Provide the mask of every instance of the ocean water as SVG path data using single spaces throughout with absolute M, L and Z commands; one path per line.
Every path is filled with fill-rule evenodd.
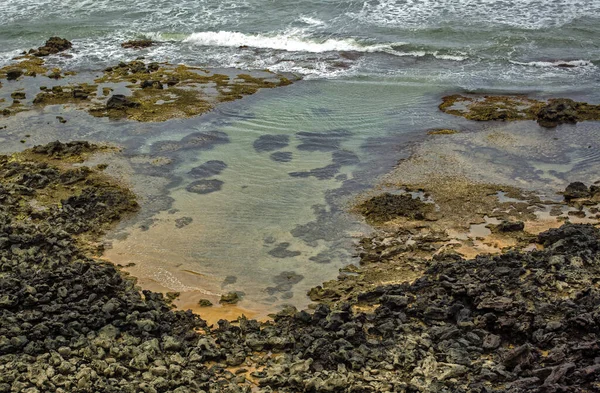
M 224 292 L 239 291 L 246 293 L 240 307 L 263 314 L 289 303 L 302 308 L 309 303 L 305 293 L 310 287 L 336 277 L 340 268 L 357 261 L 352 244 L 370 230 L 359 219 L 344 212 L 355 196 L 369 189 L 425 136 L 427 130 L 436 127 L 474 129 L 481 126 L 436 111 L 442 94 L 466 91 L 524 93 L 542 97 L 560 95 L 600 103 L 600 0 L 386 0 L 352 1 L 181 0 L 173 3 L 162 0 L 89 0 L 85 1 L 5 0 L 0 3 L 0 65 L 8 64 L 13 57 L 55 35 L 72 40 L 74 47 L 67 55 L 49 58 L 48 63 L 83 73 L 142 56 L 150 60 L 218 68 L 265 69 L 298 74 L 303 80 L 285 88 L 269 90 L 222 106 L 201 117 L 149 124 L 94 119 L 82 112 L 68 112 L 66 125 L 56 124 L 57 108 L 49 107 L 36 114 L 26 113 L 0 121 L 10 126 L 2 137 L 2 152 L 22 148 L 19 135 L 31 134 L 28 144 L 71 139 L 109 141 L 123 145 L 127 168 L 142 196 L 142 214 L 109 236 L 112 246 L 106 257 L 123 264 L 136 263 L 130 271 L 149 287 L 192 294 L 192 301 L 205 296 L 215 300 Z M 204 150 L 168 149 L 188 137 L 200 133 L 218 133 L 224 142 Z M 199 178 L 189 173 L 196 168 L 212 168 L 200 178 L 218 181 L 219 190 L 204 194 L 191 193 L 186 189 Z M 123 50 L 122 41 L 149 37 L 160 44 L 141 51 Z M 573 167 L 567 158 L 556 167 Z M 169 162 L 154 167 L 147 162 Z

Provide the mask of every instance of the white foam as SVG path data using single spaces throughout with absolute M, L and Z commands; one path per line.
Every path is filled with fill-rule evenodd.
M 561 60 L 551 61 L 542 61 L 520 62 L 511 60 L 510 62 L 517 65 L 527 66 L 534 67 L 542 68 L 551 67 L 562 67 L 566 68 L 579 67 L 596 67 L 591 61 L 583 60 L 573 60 L 565 61 Z
M 203 32 L 193 33 L 183 41 L 190 43 L 203 46 L 236 47 L 249 46 L 247 47 L 279 50 L 293 52 L 303 52 L 318 53 L 338 51 L 379 52 L 392 51 L 392 46 L 399 46 L 405 43 L 383 44 L 361 44 L 356 40 L 351 38 L 341 39 L 334 39 L 332 38 L 321 40 L 304 36 L 302 30 L 291 30 L 285 33 L 269 35 L 257 34 L 246 34 L 239 32 L 226 31 L 212 32 Z
M 308 25 L 315 27 L 320 26 L 324 26 L 325 24 L 325 22 L 319 19 L 308 16 L 302 16 L 298 19 L 302 22 Z

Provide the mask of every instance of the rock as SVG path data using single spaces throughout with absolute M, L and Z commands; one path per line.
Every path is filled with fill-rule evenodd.
M 394 195 L 389 193 L 385 193 L 374 197 L 362 203 L 358 207 L 367 220 L 373 223 L 381 223 L 389 221 L 399 217 L 403 217 L 415 220 L 421 220 L 425 219 L 426 215 L 434 210 L 434 205 L 425 203 L 418 199 L 414 198 L 409 194 Z
M 206 162 L 199 166 L 193 168 L 188 172 L 192 177 L 197 178 L 206 178 L 218 175 L 224 170 L 228 167 L 226 163 L 222 161 L 216 160 L 211 160 Z
M 552 128 L 565 123 L 570 124 L 574 124 L 578 122 L 577 111 L 577 103 L 570 99 L 550 99 L 548 104 L 542 107 L 537 114 L 537 121 L 540 126 L 548 128 Z
M 238 303 L 241 299 L 238 293 L 234 292 L 230 292 L 222 295 L 219 301 L 219 303 L 224 304 L 234 304 Z
M 150 47 L 156 44 L 154 41 L 146 39 L 143 39 L 139 40 L 132 40 L 121 43 L 121 47 L 129 49 L 141 49 Z
M 573 182 L 568 185 L 565 190 L 563 194 L 565 201 L 569 201 L 573 199 L 587 198 L 590 197 L 590 192 L 588 188 L 584 183 L 580 182 Z
M 290 137 L 287 135 L 261 135 L 258 139 L 254 141 L 253 146 L 256 152 L 269 152 L 287 147 L 289 144 Z
M 488 350 L 493 349 L 495 349 L 499 347 L 501 343 L 501 339 L 499 336 L 492 334 L 488 334 L 484 339 L 482 346 L 483 348 Z
M 502 223 L 498 224 L 495 228 L 497 231 L 502 232 L 516 232 L 521 231 L 525 228 L 524 222 L 520 221 L 503 221 Z
M 11 94 L 11 98 L 19 100 L 23 100 L 27 97 L 26 96 L 25 92 L 14 92 Z
M 207 299 L 200 299 L 198 303 L 199 306 L 202 307 L 209 307 L 213 306 L 213 305 L 211 301 Z
M 135 108 L 140 106 L 140 104 L 131 100 L 127 97 L 119 94 L 115 94 L 110 97 L 106 104 L 106 108 L 110 110 L 124 110 L 128 108 Z
M 23 71 L 19 69 L 10 69 L 6 71 L 6 76 L 7 80 L 16 80 L 23 75 Z
M 152 80 L 146 80 L 141 82 L 140 86 L 142 89 L 146 89 L 150 88 L 155 89 L 163 89 L 163 85 L 160 81 Z
M 189 192 L 199 194 L 207 194 L 215 192 L 220 191 L 224 183 L 220 180 L 214 179 L 208 180 L 199 180 L 191 183 L 185 188 Z
M 40 57 L 44 57 L 52 54 L 56 54 L 72 48 L 72 43 L 68 40 L 57 37 L 52 37 L 47 40 L 44 46 L 40 47 L 32 53 L 36 56 Z

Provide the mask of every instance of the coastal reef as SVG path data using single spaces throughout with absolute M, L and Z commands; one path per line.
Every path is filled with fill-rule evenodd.
M 463 259 L 455 254 L 439 254 L 433 259 L 419 261 L 426 267 L 413 282 L 383 284 L 368 290 L 360 290 L 345 302 L 317 303 L 312 311 L 298 311 L 290 306 L 265 323 L 242 318 L 209 326 L 197 314 L 174 310 L 170 297 L 139 289 L 132 278 L 115 266 L 94 258 L 88 244 L 119 220 L 137 209 L 134 195 L 102 174 L 101 168 L 86 168 L 80 164 L 101 147 L 83 142 L 55 143 L 0 158 L 0 335 L 0 392 L 278 392 L 592 392 L 600 389 L 600 363 L 597 358 L 600 327 L 598 276 L 600 272 L 600 232 L 594 226 L 569 224 L 541 233 L 530 240 L 543 249 L 531 252 L 514 250 L 500 255 Z M 569 188 L 568 201 L 591 199 L 595 188 L 573 185 Z M 303 278 L 288 271 L 274 283 L 285 286 Z
M 524 96 L 510 95 L 464 95 L 456 94 L 443 97 L 439 109 L 446 113 L 463 117 L 470 120 L 483 121 L 501 120 L 499 121 L 536 120 L 541 127 L 551 128 L 563 124 L 574 124 L 581 121 L 600 120 L 600 105 L 594 105 L 565 98 L 554 98 L 544 101 L 529 98 Z
M 160 122 L 175 118 L 193 117 L 208 112 L 220 103 L 236 100 L 256 93 L 261 89 L 285 86 L 293 83 L 288 77 L 268 71 L 244 71 L 230 69 L 217 72 L 202 68 L 164 63 L 144 62 L 143 58 L 130 62 L 123 62 L 103 70 L 100 76 L 97 72 L 76 73 L 47 67 L 43 57 L 52 55 L 59 56 L 73 47 L 69 41 L 54 36 L 38 49 L 33 49 L 14 59 L 14 63 L 0 69 L 0 80 L 4 79 L 8 82 L 0 85 L 0 114 L 7 116 L 34 109 L 41 109 L 50 105 L 67 105 L 87 111 L 94 116 L 148 122 Z M 130 41 L 123 44 L 123 48 L 140 48 L 154 45 L 152 41 Z M 25 88 L 30 91 L 32 87 L 40 91 L 36 94 L 14 98 L 11 94 L 22 93 Z

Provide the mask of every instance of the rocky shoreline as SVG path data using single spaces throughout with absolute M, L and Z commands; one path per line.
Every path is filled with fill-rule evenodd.
M 458 177 L 440 177 L 420 181 L 389 179 L 386 192 L 366 196 L 354 209 L 377 229 L 374 235 L 360 241 L 360 266 L 345 267 L 338 278 L 310 291 L 314 306 L 309 310 L 285 309 L 266 322 L 242 318 L 210 325 L 193 312 L 176 310 L 169 295 L 143 290 L 118 266 L 100 260 L 102 234 L 138 209 L 135 194 L 104 173 L 105 166 L 86 167 L 86 160 L 95 153 L 117 151 L 115 147 L 79 142 L 56 142 L 0 158 L 0 392 L 193 392 L 594 392 L 600 390 L 600 287 L 600 231 L 593 225 L 568 223 L 536 233 L 527 226 L 536 219 L 535 208 L 546 208 L 565 221 L 597 222 L 600 191 L 594 179 L 573 183 L 564 191 L 564 201 L 550 201 L 515 187 L 479 183 Z M 164 90 L 154 83 L 150 65 L 131 63 L 104 72 L 107 79 L 150 74 L 146 80 L 136 80 L 140 89 Z M 48 44 L 29 54 L 31 62 L 67 45 L 54 39 L 60 48 Z M 142 120 L 129 111 L 138 107 L 104 108 L 125 111 L 127 119 Z M 479 254 L 485 242 L 497 255 Z M 480 237 L 472 225 L 487 228 L 490 233 Z M 431 137 L 455 134 L 451 130 L 437 131 Z M 196 192 L 205 191 L 206 184 L 198 182 Z M 463 238 L 460 231 L 474 232 Z
M 270 392 L 352 392 L 563 391 L 594 391 L 599 388 L 600 364 L 598 357 L 600 233 L 594 226 L 569 224 L 542 233 L 532 240 L 544 249 L 532 252 L 510 251 L 498 256 L 482 256 L 466 261 L 455 254 L 440 254 L 429 261 L 420 261 L 427 268 L 415 282 L 380 286 L 369 290 L 354 290 L 354 296 L 327 304 L 321 303 L 311 312 L 286 309 L 264 324 L 243 318 L 209 327 L 197 314 L 174 310 L 167 296 L 137 289 L 135 281 L 114 267 L 91 257 L 90 241 L 128 212 L 137 209 L 131 194 L 102 175 L 101 168 L 72 167 L 100 147 L 81 142 L 57 143 L 1 158 L 2 208 L 1 216 L 0 385 L 1 392 L 138 392 Z M 597 188 L 574 184 L 567 191 L 568 200 L 594 199 Z M 401 217 L 404 211 L 393 206 L 386 216 Z M 362 256 L 368 265 L 369 252 Z

